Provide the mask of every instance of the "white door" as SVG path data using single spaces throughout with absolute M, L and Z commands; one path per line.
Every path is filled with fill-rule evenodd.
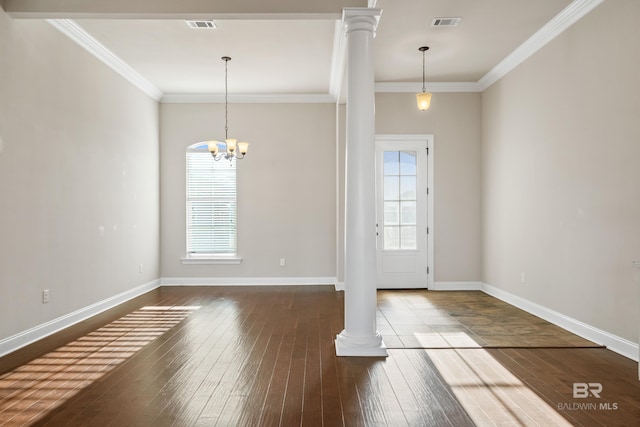
M 377 287 L 385 289 L 394 288 L 428 288 L 429 269 L 428 260 L 429 237 L 428 204 L 428 158 L 429 138 L 392 137 L 376 136 L 376 201 L 377 243 Z

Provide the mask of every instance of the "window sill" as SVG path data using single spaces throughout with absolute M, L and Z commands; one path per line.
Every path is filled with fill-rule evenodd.
M 241 263 L 242 258 L 236 255 L 201 255 L 199 256 L 187 256 L 181 259 L 181 263 L 187 265 L 236 265 Z

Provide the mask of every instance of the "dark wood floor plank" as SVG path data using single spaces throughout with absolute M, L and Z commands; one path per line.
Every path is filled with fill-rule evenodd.
M 338 384 L 342 402 L 343 414 L 346 426 L 364 426 L 364 418 L 363 407 L 360 396 L 358 393 L 358 388 L 357 379 L 354 374 L 353 361 L 345 358 L 340 358 L 337 360 Z
M 303 400 L 302 425 L 312 425 L 322 419 L 322 375 L 320 361 L 320 348 L 318 340 L 319 330 L 318 319 L 314 317 L 309 319 L 308 333 L 306 347 L 303 392 Z
M 640 420 L 640 384 L 633 375 L 629 375 L 633 368 L 634 363 L 603 349 L 541 349 L 517 350 L 506 349 L 491 352 L 500 363 L 520 378 L 528 387 L 545 400 L 570 422 L 585 425 L 624 425 L 631 419 Z M 573 382 L 598 382 L 604 387 L 600 398 L 579 399 L 573 397 Z M 557 374 L 552 377 L 545 376 L 540 367 L 548 364 L 552 365 L 559 369 Z M 583 411 L 572 409 L 574 405 L 595 404 L 597 408 Z
M 461 426 L 470 425 L 464 411 L 460 405 L 456 405 L 457 402 L 450 392 L 442 385 L 439 379 L 437 370 L 432 365 L 420 365 L 420 350 L 410 350 L 400 351 L 394 350 L 393 355 L 401 369 L 408 388 L 417 396 L 421 410 L 421 417 L 426 421 L 425 425 L 442 426 Z M 453 424 L 450 419 L 450 415 L 458 419 L 458 414 L 447 414 L 445 408 L 460 413 L 461 422 L 457 424 Z
M 537 351 L 525 350 L 502 349 L 498 350 L 488 350 L 490 354 L 504 366 L 512 372 L 533 391 L 542 398 L 545 402 L 553 407 L 560 403 L 572 401 L 572 382 L 559 367 L 546 358 L 541 358 Z M 602 425 L 587 411 L 568 412 L 564 411 L 557 411 L 569 422 L 580 425 Z M 577 350 L 571 351 L 575 357 Z
M 278 425 L 287 426 L 301 425 L 303 403 L 304 381 L 304 375 L 306 351 L 306 337 L 304 336 L 303 329 L 299 329 L 296 335 L 290 363 L 289 371 L 287 375 L 281 416 Z
M 322 377 L 322 406 L 323 424 L 326 426 L 338 426 L 345 425 L 346 420 L 344 419 L 340 392 L 338 381 L 338 375 L 335 352 L 334 341 L 336 336 L 342 329 L 342 306 L 339 304 L 325 304 L 319 305 L 319 313 L 320 325 L 319 332 L 320 358 Z
M 423 426 L 428 425 L 429 417 L 425 417 L 423 413 L 424 403 L 421 396 L 417 395 L 414 388 L 410 386 L 409 381 L 411 381 L 411 373 L 407 373 L 409 380 L 405 377 L 405 370 L 401 369 L 396 350 L 390 350 L 391 355 L 383 366 L 389 380 L 390 385 L 398 401 L 402 403 L 401 405 L 404 417 L 408 425 L 413 426 Z
M 264 353 L 265 339 L 269 339 L 267 333 L 273 329 L 273 325 L 265 323 L 269 311 L 267 307 L 254 306 L 249 316 L 252 320 L 243 324 L 242 333 L 237 341 L 224 356 L 223 360 L 216 368 L 216 375 L 210 378 L 216 382 L 207 387 L 211 395 L 207 405 L 203 410 L 198 420 L 197 425 L 212 425 L 218 422 L 222 425 L 234 425 L 239 414 L 233 412 L 241 408 L 245 399 L 242 394 L 255 374 L 254 370 L 259 355 Z

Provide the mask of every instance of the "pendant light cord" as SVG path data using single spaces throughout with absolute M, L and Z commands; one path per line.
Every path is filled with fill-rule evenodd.
M 423 46 L 418 49 L 418 50 L 422 52 L 423 57 L 422 84 L 423 82 L 422 91 L 424 94 L 426 91 L 426 73 L 425 68 L 426 70 L 426 65 L 425 52 L 430 49 L 429 48 L 428 46 Z
M 228 63 L 229 59 L 223 58 L 225 61 L 225 142 L 228 138 L 228 70 L 227 72 Z
M 425 79 L 425 50 L 422 51 L 423 55 L 423 73 L 422 79 L 423 81 L 422 92 L 426 92 Z

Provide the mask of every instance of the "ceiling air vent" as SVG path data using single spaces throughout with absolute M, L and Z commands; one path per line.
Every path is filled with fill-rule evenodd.
M 215 29 L 216 25 L 214 21 L 212 20 L 189 20 L 185 22 L 187 23 L 187 24 L 190 28 L 199 29 Z
M 433 19 L 431 26 L 434 27 L 453 27 L 458 26 L 461 21 L 462 18 L 458 17 L 438 17 Z

